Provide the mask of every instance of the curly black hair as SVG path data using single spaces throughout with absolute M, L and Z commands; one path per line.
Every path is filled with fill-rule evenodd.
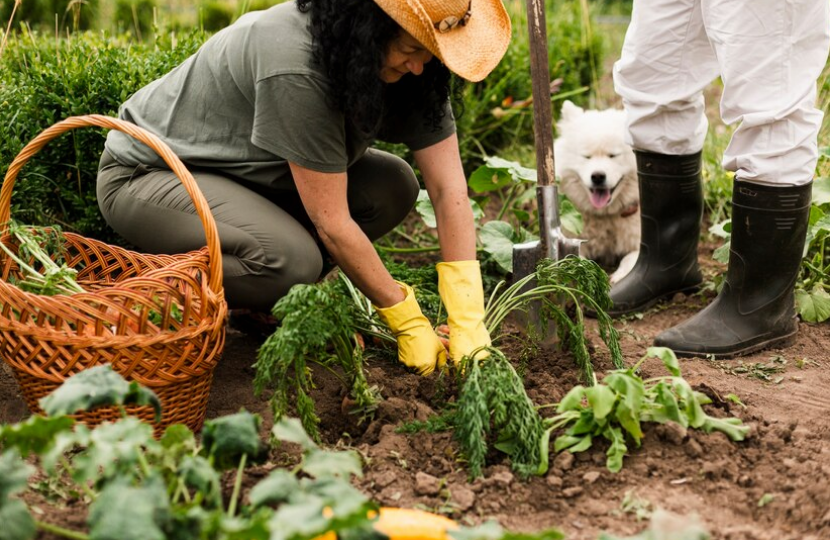
M 407 74 L 396 83 L 388 84 L 381 80 L 380 71 L 391 42 L 400 35 L 401 27 L 372 0 L 295 0 L 300 11 L 310 13 L 314 61 L 321 65 L 331 84 L 333 106 L 342 112 L 357 127 L 367 133 L 374 132 L 386 115 L 418 108 L 427 112 L 426 122 L 436 130 L 446 112 L 445 105 L 451 94 L 451 72 L 436 58 L 425 64 L 422 75 Z

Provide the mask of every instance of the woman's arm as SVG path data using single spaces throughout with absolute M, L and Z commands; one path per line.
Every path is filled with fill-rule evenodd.
M 320 173 L 292 163 L 290 165 L 294 180 L 303 204 L 323 243 L 338 265 L 363 293 L 377 306 L 386 307 L 396 304 L 404 300 L 404 294 L 383 265 L 371 242 L 350 215 L 347 200 L 347 173 Z
M 461 161 L 457 136 L 454 134 L 438 143 L 413 153 L 421 171 L 428 194 L 435 210 L 442 258 L 445 262 L 471 260 L 476 259 L 476 243 L 474 219 L 467 194 L 467 184 Z

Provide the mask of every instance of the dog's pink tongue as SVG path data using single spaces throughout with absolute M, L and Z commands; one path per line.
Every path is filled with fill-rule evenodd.
M 593 206 L 598 209 L 602 208 L 608 204 L 611 198 L 611 194 L 610 190 L 606 189 L 591 189 L 590 192 L 590 201 Z

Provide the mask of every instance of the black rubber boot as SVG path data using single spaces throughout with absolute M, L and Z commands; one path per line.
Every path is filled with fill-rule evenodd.
M 698 267 L 697 252 L 703 208 L 703 197 L 700 173 L 701 167 L 701 153 L 678 156 L 636 151 L 641 213 L 641 240 L 638 258 L 631 272 L 612 287 L 610 294 L 613 306 L 608 314 L 615 316 L 641 311 L 679 292 L 690 292 L 697 289 L 703 279 Z
M 794 285 L 799 273 L 810 212 L 811 185 L 774 187 L 737 180 L 734 185 L 731 248 L 726 280 L 719 295 L 710 305 L 690 319 L 658 335 L 654 345 L 672 348 L 678 356 L 696 356 L 713 355 L 717 358 L 727 358 L 747 354 L 767 347 L 785 345 L 796 337 L 798 326 L 794 305 Z

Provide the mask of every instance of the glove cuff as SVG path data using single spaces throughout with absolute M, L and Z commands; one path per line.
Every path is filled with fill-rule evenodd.
M 405 297 L 401 302 L 385 308 L 373 306 L 380 316 L 383 321 L 388 325 L 392 333 L 396 335 L 406 329 L 408 323 L 423 316 L 421 309 L 416 300 L 413 288 L 404 283 L 396 281 Z

